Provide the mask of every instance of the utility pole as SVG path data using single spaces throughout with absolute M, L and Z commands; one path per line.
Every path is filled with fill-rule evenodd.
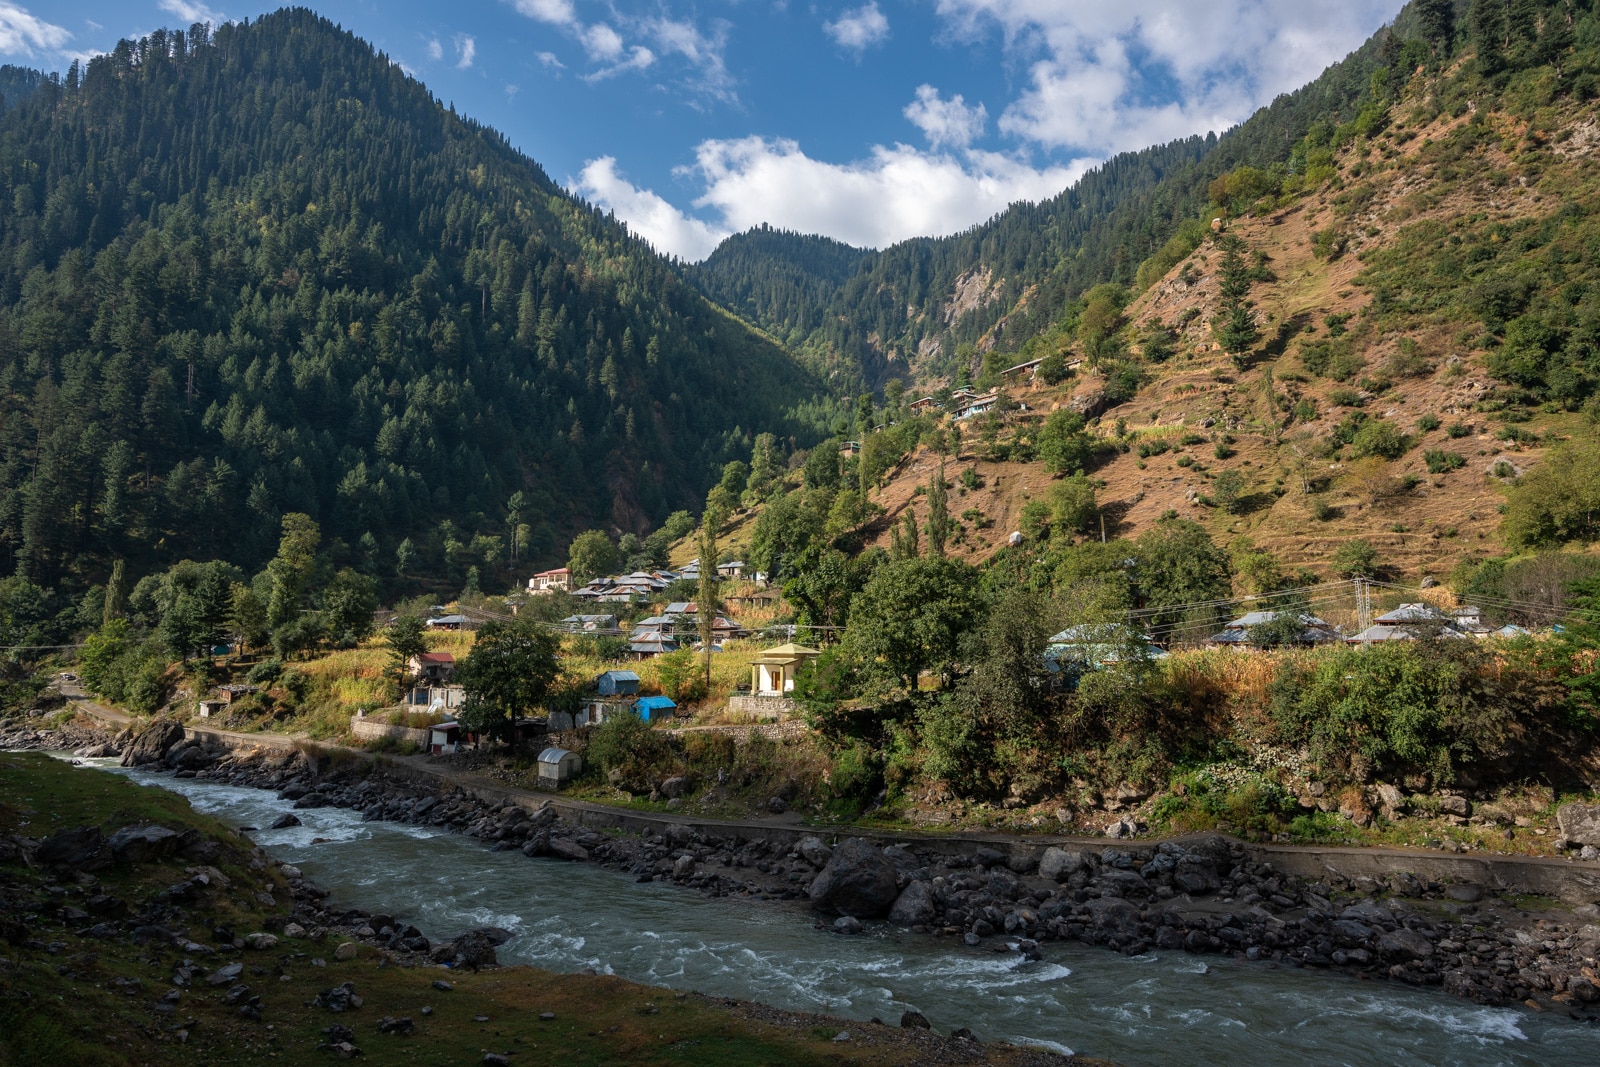
M 1365 634 L 1372 624 L 1370 592 L 1367 581 L 1363 576 L 1353 579 L 1356 590 L 1358 625 L 1358 632 Z M 1371 642 L 1369 637 L 1363 640 L 1363 647 L 1369 646 Z

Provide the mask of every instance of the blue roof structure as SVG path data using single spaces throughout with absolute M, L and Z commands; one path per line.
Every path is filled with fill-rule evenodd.
M 647 722 L 653 719 L 671 714 L 677 707 L 676 703 L 668 697 L 662 696 L 649 696 L 641 698 L 635 702 L 634 706 L 640 718 Z

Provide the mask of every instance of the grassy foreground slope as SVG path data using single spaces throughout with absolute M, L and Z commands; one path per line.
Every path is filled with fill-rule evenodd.
M 219 925 L 242 937 L 272 928 L 282 934 L 290 906 L 283 876 L 246 839 L 171 794 L 36 754 L 0 753 L 0 898 L 4 914 L 0 963 L 0 1065 L 248 1064 L 335 1061 L 324 1027 L 348 1026 L 366 1064 L 478 1064 L 488 1052 L 553 1064 L 719 1065 L 944 1062 L 943 1039 L 891 1028 L 769 1010 L 754 1005 L 634 985 L 613 977 L 553 974 L 524 967 L 449 972 L 450 991 L 433 988 L 441 969 L 408 965 L 366 945 L 345 961 L 313 930 L 262 950 L 223 948 L 212 934 Z M 106 831 L 146 823 L 193 834 L 189 855 L 72 874 L 22 860 L 30 842 L 86 825 Z M 1064 1062 L 1060 1057 L 1003 1046 L 962 1044 L 971 1054 L 961 1061 L 1007 1064 Z M 317 992 L 350 981 L 365 1004 L 337 1015 L 311 1003 Z M 142 918 L 209 948 L 197 951 L 133 935 Z M 194 976 L 166 1013 L 157 1010 L 185 959 L 197 964 Z M 260 1019 L 245 1018 L 227 996 L 237 982 L 260 998 Z M 181 906 L 170 888 L 203 872 L 211 883 Z M 235 981 L 212 986 L 205 975 L 233 961 L 245 964 Z M 411 1018 L 411 1034 L 379 1032 L 382 1016 Z M 129 918 L 109 921 L 107 897 L 126 902 Z M 115 921 L 115 935 L 90 937 L 86 928 L 94 922 Z M 851 1034 L 847 1055 L 833 1039 L 845 1027 Z M 87 906 L 101 914 L 75 918 Z

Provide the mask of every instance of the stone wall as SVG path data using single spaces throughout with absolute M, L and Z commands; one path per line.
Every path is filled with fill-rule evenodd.
M 794 700 L 786 697 L 743 695 L 735 695 L 729 698 L 727 709 L 730 713 L 747 715 L 759 721 L 782 721 L 798 713 L 798 706 Z
M 410 742 L 424 749 L 429 745 L 429 730 L 422 728 L 411 728 L 396 726 L 355 715 L 351 720 L 351 730 L 356 739 L 362 741 L 375 741 L 391 738 L 400 743 Z

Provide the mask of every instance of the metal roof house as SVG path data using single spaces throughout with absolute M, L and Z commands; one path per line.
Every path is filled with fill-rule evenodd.
M 640 680 L 638 673 L 626 670 L 608 670 L 599 675 L 596 680 L 596 689 L 599 694 L 607 696 L 629 696 L 638 694 Z
M 554 790 L 579 775 L 582 770 L 582 759 L 578 754 L 562 748 L 552 746 L 543 750 L 538 757 L 538 786 L 542 789 Z
M 1251 644 L 1250 633 L 1254 628 L 1276 622 L 1282 613 L 1271 611 L 1259 611 L 1248 613 L 1227 623 L 1224 630 L 1208 639 L 1209 644 L 1220 646 L 1243 647 Z M 1338 641 L 1340 636 L 1331 625 L 1319 617 L 1306 613 L 1299 616 L 1300 632 L 1290 644 L 1313 645 Z
M 460 614 L 450 614 L 432 617 L 426 620 L 426 625 L 429 629 L 460 630 L 469 623 L 468 617 Z
M 1131 653 L 1155 659 L 1164 658 L 1169 654 L 1154 646 L 1146 634 L 1123 623 L 1087 624 L 1070 627 L 1052 636 L 1049 640 L 1045 654 L 1047 668 L 1056 673 L 1063 662 L 1072 661 L 1093 666 L 1109 665 L 1120 662 Z
M 636 631 L 630 638 L 629 652 L 641 659 L 677 651 L 680 643 L 671 635 L 657 630 Z

